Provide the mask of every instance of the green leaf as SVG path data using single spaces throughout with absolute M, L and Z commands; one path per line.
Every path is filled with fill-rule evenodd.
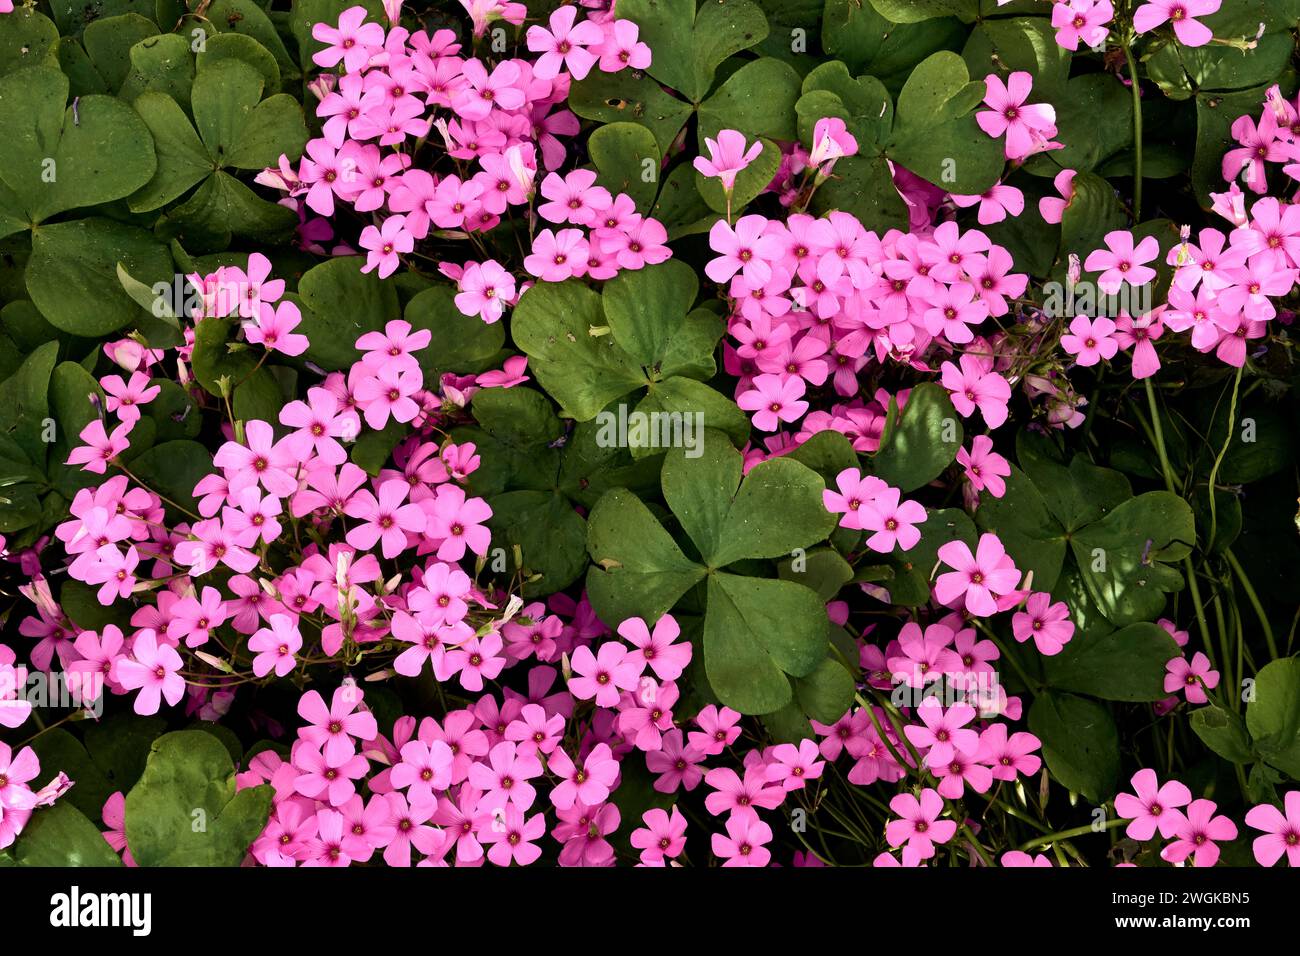
M 196 510 L 192 491 L 197 482 L 213 471 L 212 454 L 197 442 L 186 440 L 174 440 L 157 445 L 146 451 L 130 463 L 131 470 L 151 489 L 191 511 Z
M 511 332 L 516 344 L 531 357 L 538 381 L 561 406 L 563 414 L 581 421 L 589 420 L 612 401 L 647 383 L 647 378 L 638 363 L 621 348 L 611 335 L 592 334 L 592 329 L 605 328 L 600 296 L 580 282 L 571 280 L 564 283 L 537 283 L 521 297 L 512 318 Z
M 178 197 L 213 172 L 213 165 L 207 151 L 184 112 L 174 99 L 163 92 L 143 92 L 134 102 L 134 107 L 151 132 L 157 149 L 157 166 L 152 178 L 130 197 L 129 205 L 133 212 L 142 212 L 160 208 Z
M 53 22 L 34 8 L 20 6 L 0 18 L 0 76 L 33 66 L 54 62 L 56 58 L 55 48 L 59 37 L 57 28 Z
M 893 577 L 880 583 L 888 593 L 888 602 L 913 608 L 928 603 L 931 597 L 930 578 L 938 562 L 937 550 L 949 541 L 962 540 L 973 549 L 977 538 L 974 522 L 960 509 L 936 509 L 929 512 L 926 521 L 916 526 L 921 533 L 921 540 L 910 551 L 896 552 L 884 557 L 883 563 L 893 570 Z
M 183 105 L 188 106 L 195 73 L 194 58 L 190 51 L 190 45 L 184 37 L 176 34 L 163 34 L 138 41 L 129 51 L 130 70 L 121 87 L 118 96 L 134 105 L 143 92 L 157 92 L 171 96 Z
M 66 461 L 71 450 L 81 444 L 79 437 L 81 431 L 100 415 L 91 401 L 92 396 L 100 403 L 98 407 L 103 408 L 104 396 L 95 378 L 76 362 L 63 362 L 56 367 L 50 380 L 50 410 L 57 424 L 57 440 L 53 447 L 54 461 L 61 464 Z M 76 468 L 54 468 L 53 484 L 70 498 L 81 488 L 100 484 L 104 477 Z
M 1029 730 L 1041 740 L 1043 757 L 1052 776 L 1071 791 L 1079 793 L 1097 805 L 1113 795 L 1119 768 L 1120 743 L 1114 721 L 1108 709 L 1102 704 L 1070 694 L 1054 692 L 1045 692 L 1035 699 L 1028 715 Z
M 292 233 L 298 221 L 294 211 L 259 198 L 244 184 L 224 171 L 217 171 L 204 182 L 189 200 L 169 212 L 164 221 L 186 230 L 196 230 L 204 234 L 218 234 L 247 236 L 267 242 L 281 241 Z
M 647 74 L 640 71 L 624 70 L 612 74 L 593 69 L 584 80 L 573 82 L 570 87 L 569 106 L 579 117 L 604 123 L 629 121 L 641 124 L 654 134 L 660 154 L 665 154 L 693 111 L 691 106 L 665 92 L 659 84 Z
M 748 419 L 735 403 L 707 385 L 682 376 L 675 376 L 664 381 L 650 384 L 646 396 L 637 406 L 636 411 L 646 425 L 644 436 L 639 428 L 628 426 L 628 445 L 634 458 L 642 458 L 661 452 L 668 447 L 698 449 L 706 427 L 725 433 L 735 445 L 741 445 L 749 438 L 750 428 Z
M 983 20 L 976 25 L 962 53 L 972 76 L 981 77 L 994 73 L 1004 80 L 1011 72 L 1020 71 L 1030 72 L 1034 79 L 1034 102 L 1051 101 L 1061 94 L 1070 71 L 1071 53 L 1056 43 L 1055 32 L 1048 17 L 1014 17 Z
M 52 727 L 32 740 L 32 748 L 39 760 L 43 772 L 58 770 L 68 774 L 74 785 L 64 799 L 92 820 L 99 819 L 105 802 L 116 789 L 93 760 L 78 738 L 61 727 Z
M 965 62 L 957 54 L 943 51 L 930 56 L 915 68 L 899 95 L 892 139 L 886 150 L 890 158 L 920 176 L 956 194 L 980 194 L 997 181 L 1005 164 L 1002 143 L 983 132 L 975 118 L 975 109 L 984 97 L 984 83 L 971 81 Z
M 563 433 L 563 425 L 554 414 L 550 404 L 540 392 L 524 387 L 482 389 L 475 394 L 472 407 L 475 417 L 486 431 L 503 444 L 518 449 L 526 449 L 555 442 Z
M 1271 765 L 1285 772 L 1295 779 L 1300 779 L 1300 659 L 1291 657 L 1272 661 L 1256 674 L 1254 686 L 1254 699 L 1247 705 L 1245 721 L 1258 752 Z
M 714 138 L 721 129 L 736 129 L 748 136 L 788 141 L 797 138 L 795 106 L 800 96 L 802 82 L 798 74 L 788 63 L 766 56 L 746 64 L 729 77 L 699 108 L 699 144 L 703 153 L 705 137 Z
M 768 33 L 767 21 L 760 8 L 747 0 L 716 0 L 697 10 L 694 0 L 622 0 L 618 16 L 636 22 L 640 29 L 640 39 L 661 53 L 654 57 L 648 70 L 649 74 L 696 103 L 701 101 L 711 86 L 715 70 L 726 58 L 762 41 Z
M 844 434 L 832 429 L 826 429 L 816 433 L 789 453 L 790 457 L 810 467 L 820 475 L 827 487 L 834 487 L 837 475 L 847 468 L 858 468 L 859 461 L 850 441 Z
M 602 620 L 620 622 L 632 616 L 655 621 L 672 608 L 683 594 L 705 576 L 706 569 L 687 558 L 647 507 L 631 492 L 617 487 L 605 494 L 592 509 L 588 519 L 588 551 L 594 564 L 587 575 L 587 589 L 593 608 Z
M 780 578 L 804 584 L 817 592 L 824 602 L 829 602 L 838 594 L 842 587 L 853 579 L 854 573 L 853 569 L 838 552 L 830 548 L 819 548 L 803 554 L 797 554 L 782 561 L 778 571 Z
M 827 656 L 810 675 L 795 680 L 795 694 L 802 712 L 820 723 L 833 724 L 849 711 L 854 701 L 855 687 L 853 677 L 845 667 L 832 657 Z
M 504 547 L 510 559 L 509 573 L 513 573 L 513 549 L 517 546 L 521 551 L 524 576 L 523 595 L 527 598 L 548 595 L 564 588 L 579 578 L 587 566 L 586 544 L 587 534 L 586 522 L 562 495 L 540 491 L 513 491 L 488 499 L 494 515 L 487 522 L 493 533 L 494 546 Z
M 1002 499 L 984 495 L 974 517 L 981 530 L 996 533 L 1021 572 L 1032 573 L 1035 590 L 1051 591 L 1060 575 L 1066 551 L 1066 534 L 1050 512 L 1042 495 L 1035 484 L 1018 468 L 1011 466 L 1011 472 L 1006 481 L 1006 490 Z
M 261 75 L 265 90 L 272 93 L 279 91 L 281 84 L 280 68 L 274 56 L 261 43 L 249 36 L 233 33 L 221 33 L 208 38 L 203 49 L 196 58 L 196 69 L 200 73 L 222 61 L 237 60 L 251 67 Z
M 88 55 L 97 72 L 104 78 L 110 90 L 116 91 L 121 88 L 131 69 L 130 50 L 138 42 L 158 35 L 160 31 L 153 21 L 135 13 L 128 13 L 118 16 L 98 19 L 87 26 L 82 41 Z
M 662 361 L 675 341 L 698 294 L 698 281 L 694 269 L 679 260 L 671 259 L 663 263 L 632 271 L 624 271 L 606 282 L 602 296 L 602 305 L 607 322 L 619 346 L 643 366 L 654 366 Z M 711 354 L 715 340 L 706 347 Z
M 709 576 L 704 638 L 704 658 L 709 684 L 721 702 L 744 714 L 765 714 L 779 709 L 791 699 L 791 687 L 785 675 L 804 676 L 811 674 L 825 656 L 828 627 L 823 604 L 814 591 L 794 582 L 717 573 Z
M 1248 764 L 1254 759 L 1250 737 L 1241 716 L 1210 703 L 1191 712 L 1189 723 L 1195 733 L 1208 748 L 1222 758 L 1236 764 Z
M 16 373 L 0 385 L 0 419 L 5 437 L 12 439 L 26 457 L 26 461 L 43 471 L 46 459 L 47 445 L 43 440 L 44 422 L 48 415 L 48 392 L 50 380 L 57 360 L 59 344 L 51 340 L 28 355 Z
M 1068 468 L 1062 463 L 1050 439 L 1024 428 L 1017 436 L 1017 456 L 1021 466 L 1042 495 L 1045 503 L 1068 533 L 1099 520 L 1116 507 L 1132 497 L 1132 491 L 1127 477 L 1114 470 L 1093 465 L 1082 455 L 1075 455 Z
M 894 183 L 887 161 L 883 156 L 852 156 L 837 160 L 830 178 L 818 188 L 813 198 L 812 208 L 820 217 L 837 210 L 849 213 L 857 217 L 864 227 L 882 233 L 891 229 L 905 230 L 908 225 L 908 209 Z
M 954 460 L 963 440 L 964 435 L 960 420 L 944 388 L 932 381 L 915 386 L 901 412 L 896 412 L 891 427 L 887 427 L 879 450 L 872 459 L 872 470 L 876 476 L 906 493 L 921 487 L 938 477 Z
M 108 219 L 86 218 L 42 226 L 34 231 L 32 253 L 25 278 L 32 301 L 50 323 L 59 329 L 83 336 L 97 338 L 150 317 L 124 290 L 118 276 L 119 264 L 132 276 L 149 286 L 159 282 L 170 285 L 174 268 L 169 251 L 144 230 Z
M 271 799 L 271 787 L 263 785 L 235 792 L 235 768 L 224 745 L 210 734 L 196 729 L 166 734 L 153 743 L 144 774 L 126 797 L 125 829 L 133 857 L 142 866 L 238 866 L 252 842 L 268 821 Z
M 1077 76 L 1068 82 L 1063 93 L 1053 101 L 1057 114 L 1058 140 L 1065 147 L 1049 154 L 1052 167 L 1071 168 L 1081 171 L 1092 171 L 1110 157 L 1132 145 L 1133 114 L 1131 92 L 1116 76 L 1102 72 Z
M 432 334 L 431 345 L 417 354 L 427 382 L 435 382 L 443 372 L 474 374 L 487 370 L 504 345 L 505 335 L 504 323 L 485 323 L 478 316 L 465 316 L 454 306 L 454 291 L 450 286 L 438 285 L 420 292 L 407 303 L 403 317 L 415 330 L 428 329 Z
M 1101 636 L 1075 635 L 1059 654 L 1043 659 L 1048 684 L 1058 689 L 1086 694 L 1106 700 L 1123 701 L 1158 701 L 1167 696 L 1163 686 L 1166 662 L 1179 655 L 1178 646 L 1164 629 L 1153 623 L 1141 622 Z
M 381 281 L 374 273 L 360 273 L 360 261 L 354 257 L 336 257 L 312 268 L 302 275 L 297 288 L 303 307 L 303 317 L 298 332 L 308 335 L 311 343 L 303 357 L 328 370 L 345 369 L 361 357 L 354 344 L 366 332 L 382 330 L 387 321 L 400 317 L 400 307 L 393 284 Z M 429 349 L 438 348 L 436 340 Z
M 641 212 L 646 212 L 655 198 L 662 154 L 653 133 L 641 124 L 630 122 L 617 122 L 602 126 L 593 131 L 588 140 L 588 154 L 599 172 L 597 182 L 615 195 L 625 193 L 634 201 Z M 645 173 L 648 168 L 651 176 L 647 179 Z
M 1089 592 L 1103 614 L 1117 626 L 1153 619 L 1164 609 L 1164 593 L 1181 589 L 1184 583 L 1181 573 L 1168 565 L 1190 554 L 1195 540 L 1194 516 L 1184 500 L 1168 492 L 1147 493 L 1124 502 L 1099 521 L 1075 532 L 1069 541 Z
M 1062 233 L 1059 258 L 1062 263 L 1067 262 L 1070 253 L 1077 255 L 1082 263 L 1089 253 L 1104 246 L 1104 236 L 1109 232 L 1123 227 L 1127 220 L 1115 190 L 1109 182 L 1097 175 L 1081 170 L 1073 179 L 1073 196 L 1062 215 Z
M 124 865 L 97 828 L 85 815 L 69 802 L 62 801 L 52 806 L 36 810 L 13 848 L 15 861 L 21 866 L 38 867 L 119 867 Z
M 872 6 L 889 21 L 902 24 L 919 22 L 940 17 L 955 16 L 969 23 L 979 15 L 979 0 L 869 0 Z
M 24 211 L 27 225 L 34 225 L 62 211 L 111 202 L 131 194 L 152 177 L 156 164 L 149 130 L 131 108 L 114 97 L 95 95 L 82 96 L 75 111 L 67 104 L 68 80 L 59 70 L 44 65 L 0 78 L 0 128 L 6 131 L 0 142 L 0 178 Z

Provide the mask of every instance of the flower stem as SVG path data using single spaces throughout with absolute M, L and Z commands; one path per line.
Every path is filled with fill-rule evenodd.
M 1134 157 L 1133 215 L 1135 224 L 1141 222 L 1142 214 L 1143 170 L 1143 128 L 1141 95 L 1136 62 L 1132 53 L 1131 46 L 1134 36 L 1130 27 L 1126 32 L 1123 46 L 1130 78 L 1133 103 Z
M 1083 826 L 1035 837 L 1020 845 L 1019 849 L 1025 851 L 1051 843 L 1079 836 L 1084 836 L 1099 831 L 1095 830 L 1094 825 L 1089 824 Z M 1123 818 L 1115 818 L 1106 821 L 1102 830 L 1110 829 L 1128 822 Z

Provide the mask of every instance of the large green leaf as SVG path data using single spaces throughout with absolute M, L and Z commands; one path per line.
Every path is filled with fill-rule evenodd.
M 1154 623 L 1141 622 L 1101 636 L 1076 635 L 1058 655 L 1045 658 L 1045 672 L 1049 684 L 1057 689 L 1087 694 L 1106 700 L 1123 701 L 1158 701 L 1167 696 L 1163 686 L 1166 662 L 1179 655 L 1178 646 L 1164 629 Z
M 1273 661 L 1260 670 L 1255 679 L 1254 698 L 1248 705 L 1246 711 L 1246 723 L 1258 751 L 1268 763 L 1285 772 L 1295 779 L 1300 779 L 1300 659 L 1290 657 Z
M 1109 710 L 1102 704 L 1067 693 L 1047 692 L 1035 698 L 1028 715 L 1029 730 L 1042 741 L 1043 757 L 1052 776 L 1064 786 L 1099 804 L 1113 795 L 1120 761 L 1118 732 Z
M 488 523 L 493 533 L 494 546 L 504 547 L 509 557 L 508 574 L 520 569 L 523 573 L 523 596 L 530 597 L 547 595 L 566 587 L 579 578 L 587 566 L 586 542 L 587 534 L 586 523 L 564 496 L 553 492 L 521 490 L 508 492 L 488 499 L 493 514 Z M 522 568 L 513 567 L 513 549 L 518 546 L 522 559 Z
M 1132 498 L 1115 508 L 1101 520 L 1076 531 L 1070 539 L 1072 549 L 1086 586 L 1101 612 L 1117 627 L 1153 619 L 1165 608 L 1165 592 L 1180 590 L 1185 583 L 1179 571 L 1169 566 L 1190 554 L 1195 541 L 1194 518 L 1191 509 L 1184 500 L 1168 492 L 1156 491 Z
M 119 263 L 135 279 L 149 286 L 159 282 L 170 285 L 174 274 L 171 256 L 167 248 L 142 229 L 104 218 L 85 218 L 41 226 L 34 231 L 32 253 L 26 275 L 27 288 L 33 302 L 50 323 L 61 330 L 88 337 L 101 337 L 135 322 L 154 320 L 124 290 L 118 276 Z
M 304 356 L 327 370 L 345 369 L 361 357 L 354 344 L 365 332 L 381 330 L 386 322 L 399 317 L 400 309 L 397 294 L 392 284 L 381 281 L 374 273 L 360 273 L 360 260 L 350 257 L 336 257 L 304 272 L 297 290 L 302 304 L 302 323 L 297 331 L 308 336 L 311 342 Z M 437 349 L 436 340 L 428 349 Z
M 36 810 L 14 846 L 14 859 L 20 866 L 41 867 L 121 867 L 121 861 L 97 828 L 85 815 L 69 802 L 62 801 L 52 806 Z
M 695 0 L 622 0 L 619 10 L 619 17 L 638 23 L 641 40 L 657 51 L 648 70 L 649 74 L 698 104 L 711 87 L 715 70 L 726 58 L 763 40 L 768 33 L 768 25 L 761 9 L 749 0 L 712 0 L 697 10 Z
M 65 210 L 111 202 L 129 195 L 152 177 L 156 164 L 151 136 L 147 127 L 130 107 L 114 97 L 95 95 L 81 96 L 75 109 L 68 104 L 68 79 L 54 67 L 39 66 L 0 78 L 0 168 L 0 179 L 12 193 L 29 227 Z
M 126 797 L 125 830 L 134 859 L 142 866 L 237 866 L 268 820 L 272 791 L 265 785 L 235 791 L 235 769 L 228 751 L 217 738 L 199 729 L 167 733 L 154 742 L 143 775 Z
M 891 399 L 891 413 L 879 450 L 872 459 L 872 471 L 878 477 L 906 493 L 921 487 L 938 477 L 954 460 L 963 440 L 963 431 L 960 420 L 944 388 L 930 381 L 914 387 L 900 413 Z

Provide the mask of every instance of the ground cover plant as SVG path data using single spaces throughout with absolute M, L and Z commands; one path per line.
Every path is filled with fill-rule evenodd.
M 1300 557 L 1293 323 L 1300 257 L 1298 0 L 584 0 L 580 4 L 315 0 L 0 0 L 0 863 L 18 866 L 1288 866 L 1300 864 Z

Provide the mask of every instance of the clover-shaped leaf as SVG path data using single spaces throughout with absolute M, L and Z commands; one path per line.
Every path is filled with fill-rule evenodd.
M 650 432 L 638 433 L 621 423 L 618 442 L 629 447 L 636 458 L 663 450 L 662 435 L 652 434 L 655 422 L 669 421 L 687 427 L 698 437 L 699 415 L 705 425 L 723 430 L 739 444 L 747 439 L 750 424 L 734 403 L 698 380 L 712 376 L 717 369 L 712 354 L 724 327 L 720 319 L 707 309 L 688 311 L 699 286 L 691 268 L 673 260 L 624 274 L 607 283 L 602 296 L 577 280 L 537 284 L 522 296 L 512 319 L 512 336 L 529 357 L 538 381 L 560 405 L 564 415 L 587 422 L 616 400 L 642 388 L 647 391 L 635 411 L 650 423 Z M 655 418 L 653 413 L 667 413 L 671 418 Z
M 213 735 L 201 730 L 184 730 L 163 735 L 154 742 L 143 774 L 125 798 L 125 831 L 132 854 L 140 866 L 237 866 L 266 823 L 271 801 L 270 787 L 259 786 L 236 791 L 235 768 L 227 748 Z
M 825 539 L 836 523 L 820 502 L 825 483 L 813 470 L 784 456 L 758 464 L 742 479 L 742 457 L 722 434 L 708 429 L 699 457 L 688 457 L 687 450 L 673 450 L 666 456 L 661 480 L 664 498 L 701 560 L 689 558 L 644 504 L 627 490 L 606 493 L 593 510 L 588 523 L 588 549 L 596 566 L 588 573 L 587 586 L 594 609 L 607 622 L 635 616 L 654 619 L 669 611 L 694 585 L 706 580 L 703 640 L 706 676 L 718 699 L 744 713 L 772 713 L 793 699 L 789 677 L 807 677 L 827 658 L 828 625 L 823 600 L 814 589 L 790 580 L 752 576 L 723 570 L 741 562 L 785 556 Z
M 15 220 L 20 228 L 31 228 L 62 211 L 111 202 L 131 194 L 153 176 L 157 163 L 149 130 L 130 106 L 113 97 L 98 95 L 81 96 L 74 107 L 68 104 L 69 79 L 54 66 L 38 66 L 0 78 L 0 182 L 0 206 L 8 215 L 0 216 L 0 232 L 12 232 Z

